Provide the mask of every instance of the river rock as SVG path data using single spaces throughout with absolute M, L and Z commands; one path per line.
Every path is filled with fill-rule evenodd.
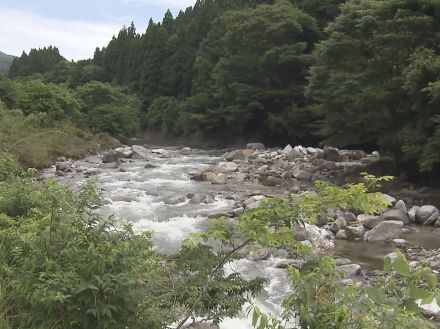
M 425 226 L 431 226 L 435 224 L 439 217 L 439 213 L 438 212 L 434 212 L 423 224 Z
M 336 234 L 335 238 L 339 240 L 346 240 L 348 239 L 347 232 L 346 230 L 339 230 Z
M 370 231 L 365 234 L 364 239 L 367 241 L 381 241 L 390 240 L 394 239 L 399 238 L 402 233 L 403 227 L 403 221 L 390 220 L 388 221 L 384 221 L 380 223 Z
M 117 153 L 113 150 L 106 152 L 102 154 L 102 163 L 111 163 L 116 162 L 118 161 L 120 157 L 118 153 Z
M 222 173 L 234 172 L 237 171 L 238 167 L 238 166 L 236 163 L 232 162 L 221 162 L 217 167 L 218 171 Z
M 130 147 L 119 147 L 121 148 L 117 148 L 113 151 L 120 157 L 118 158 L 131 158 L 133 154 L 132 148 Z
M 266 186 L 278 186 L 282 184 L 283 182 L 284 181 L 280 178 L 273 176 L 263 176 L 261 179 L 261 183 Z
M 405 213 L 408 213 L 406 205 L 404 201 L 402 200 L 398 200 L 400 201 L 397 201 L 394 207 L 396 209 L 398 209 Z
M 377 226 L 379 224 L 384 221 L 384 218 L 380 216 L 369 215 L 365 215 L 365 219 L 362 222 L 362 223 L 366 229 L 370 230 Z
M 408 212 L 408 216 L 411 223 L 415 223 L 416 221 L 416 215 L 418 211 L 419 213 L 420 207 L 416 206 L 413 206 Z
M 186 152 L 190 152 L 193 150 L 189 147 L 184 147 L 179 151 Z
M 307 152 L 312 155 L 317 154 L 321 152 L 323 151 L 317 148 L 309 147 L 307 147 Z
M 248 143 L 246 146 L 247 149 L 258 150 L 265 150 L 265 145 L 261 143 Z
M 164 149 L 153 149 L 151 152 L 154 154 L 158 154 L 162 156 L 160 157 L 166 158 L 170 157 L 170 155 L 169 151 L 168 151 Z
M 393 197 L 387 194 L 384 194 L 382 195 L 385 200 L 387 201 L 392 205 L 394 205 L 396 202 L 397 201 L 396 198 Z
M 334 243 L 331 235 L 327 231 L 316 226 L 315 225 L 305 224 L 305 226 L 297 226 L 297 233 L 296 231 L 297 236 L 301 236 L 306 238 L 306 240 L 310 241 L 313 247 L 322 250 L 330 250 L 334 248 Z
M 342 212 L 337 216 L 343 218 L 346 222 L 347 223 L 352 223 L 357 221 L 357 217 L 351 212 Z
M 323 158 L 326 160 L 336 162 L 342 162 L 343 160 L 343 159 L 338 149 L 333 147 L 324 147 L 323 154 Z
M 311 179 L 312 175 L 308 172 L 304 170 L 298 169 L 297 169 L 293 171 L 293 177 L 301 181 L 307 181 Z
M 416 222 L 422 224 L 435 213 L 437 213 L 439 212 L 437 208 L 435 206 L 429 205 L 425 205 L 421 207 L 420 207 L 416 213 Z
M 347 221 L 342 217 L 337 217 L 335 221 L 335 222 L 341 229 L 345 229 L 347 225 Z
M 364 226 L 360 225 L 358 226 L 350 226 L 346 228 L 347 236 L 350 240 L 355 239 L 361 239 L 363 238 L 365 233 L 365 229 Z
M 149 152 L 145 147 L 138 145 L 133 145 L 132 148 L 132 158 L 135 159 L 144 159 L 148 158 L 149 154 Z
M 61 172 L 65 172 L 71 170 L 73 163 L 69 161 L 66 161 L 62 162 L 57 162 L 55 166 L 56 170 L 57 171 Z
M 235 151 L 228 152 L 222 156 L 228 161 L 241 160 L 242 160 L 246 159 L 245 158 L 243 151 L 239 150 L 235 150 Z
M 293 150 L 292 146 L 289 144 L 283 149 L 283 152 L 287 154 Z
M 295 150 L 299 152 L 303 155 L 307 155 L 308 153 L 307 148 L 304 147 L 300 145 L 296 146 L 295 145 L 294 150 Z
M 342 265 L 337 268 L 342 271 L 344 278 L 351 278 L 356 276 L 360 274 L 361 268 L 362 267 L 358 264 L 349 264 L 345 265 Z
M 401 221 L 406 224 L 409 223 L 409 219 L 408 214 L 400 209 L 391 209 L 380 215 L 387 221 L 390 220 Z
M 303 154 L 297 150 L 293 149 L 291 151 L 287 153 L 287 160 L 292 161 L 294 161 L 298 159 L 303 157 Z
M 224 174 L 220 173 L 216 173 L 211 171 L 206 171 L 208 172 L 203 172 L 200 176 L 201 180 L 203 181 L 210 182 L 213 184 L 217 184 L 219 185 L 226 184 L 226 177 Z

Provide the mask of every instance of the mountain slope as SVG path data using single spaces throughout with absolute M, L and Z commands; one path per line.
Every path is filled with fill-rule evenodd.
M 10 55 L 8 55 L 0 51 L 0 73 L 7 74 L 14 58 L 14 56 Z

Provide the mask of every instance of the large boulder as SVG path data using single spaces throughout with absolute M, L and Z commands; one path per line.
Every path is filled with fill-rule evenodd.
M 287 153 L 287 158 L 289 161 L 293 161 L 297 159 L 301 158 L 305 155 L 304 154 L 297 150 L 293 149 Z
M 371 230 L 366 233 L 364 237 L 365 241 L 379 241 L 392 240 L 400 237 L 402 233 L 404 225 L 402 221 L 390 220 L 388 221 L 384 221 L 380 223 Z
M 238 150 L 233 150 L 235 151 L 228 152 L 222 156 L 228 161 L 241 160 L 245 160 L 245 156 L 243 152 L 244 151 Z
M 325 147 L 323 151 L 323 158 L 326 160 L 336 162 L 342 162 L 343 160 L 343 158 L 338 149 L 333 147 Z
M 343 273 L 344 278 L 352 278 L 360 274 L 361 268 L 362 267 L 358 264 L 345 264 L 347 265 L 342 265 L 337 268 Z
M 365 229 L 364 226 L 360 225 L 358 226 L 350 226 L 346 228 L 347 235 L 350 240 L 357 239 L 361 239 L 363 238 L 365 233 Z
M 154 154 L 158 154 L 162 156 L 160 157 L 166 158 L 170 157 L 170 155 L 169 151 L 168 151 L 164 149 L 153 149 L 151 152 Z
M 369 230 L 373 229 L 375 227 L 385 220 L 384 219 L 384 218 L 379 216 L 369 215 L 366 215 L 362 216 L 362 223 L 365 228 Z M 359 215 L 358 218 L 360 217 Z
M 433 214 L 438 213 L 439 213 L 439 211 L 435 206 L 429 205 L 425 205 L 421 207 L 420 207 L 416 213 L 416 222 L 422 224 L 424 224 L 426 220 L 428 220 Z
M 218 166 L 217 165 L 217 170 L 222 173 L 226 173 L 233 172 L 237 171 L 238 167 L 238 166 L 236 163 L 232 162 L 220 162 Z
M 106 152 L 102 154 L 102 163 L 111 163 L 119 161 L 120 155 L 113 150 L 110 151 Z
M 133 154 L 132 148 L 130 147 L 119 147 L 121 148 L 117 148 L 113 151 L 121 158 L 131 158 Z
M 263 150 L 265 149 L 265 145 L 261 143 L 248 143 L 246 146 L 247 149 L 259 150 Z
M 311 174 L 309 172 L 299 169 L 293 171 L 293 177 L 301 181 L 307 181 L 311 179 Z
M 410 221 L 407 212 L 405 212 L 400 209 L 391 209 L 380 215 L 387 221 L 390 220 L 401 221 L 406 224 L 408 224 Z
M 135 159 L 147 159 L 149 154 L 149 152 L 145 147 L 138 145 L 133 145 L 132 148 L 132 158 Z
M 200 180 L 208 182 L 212 182 L 210 183 L 215 184 L 221 185 L 226 184 L 226 178 L 224 174 L 220 173 L 216 173 L 211 171 L 206 171 L 208 172 L 203 172 L 200 176 Z

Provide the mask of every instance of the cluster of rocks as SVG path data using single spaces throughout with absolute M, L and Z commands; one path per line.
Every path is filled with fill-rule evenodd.
M 330 180 L 342 175 L 364 170 L 381 157 L 376 151 L 370 154 L 360 151 L 339 150 L 332 147 L 325 147 L 324 149 L 298 146 L 294 147 L 288 145 L 283 149 L 266 149 L 262 143 L 249 143 L 246 149 L 227 152 L 223 156 L 224 161 L 200 174 L 195 175 L 193 179 L 211 182 L 215 184 L 224 184 L 248 181 L 268 186 L 281 186 L 291 188 L 305 187 L 310 185 L 313 180 Z
M 408 212 L 405 203 L 401 200 L 396 202 L 393 200 L 391 208 L 385 210 L 380 214 L 376 216 L 372 215 L 361 214 L 357 216 L 351 212 L 341 212 L 327 216 L 330 221 L 323 226 L 337 239 L 346 240 L 382 241 L 398 239 L 405 230 L 404 225 L 411 224 L 419 224 L 440 226 L 439 215 L 439 211 L 435 206 L 427 205 L 420 207 L 412 207 Z M 385 197 L 391 198 L 389 195 Z

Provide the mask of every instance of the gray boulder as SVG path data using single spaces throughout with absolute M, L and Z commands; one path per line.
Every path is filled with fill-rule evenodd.
M 305 155 L 304 154 L 297 150 L 293 149 L 291 151 L 287 153 L 287 158 L 289 161 L 293 161 L 297 159 L 301 158 Z
M 425 205 L 421 207 L 420 207 L 416 213 L 416 222 L 422 224 L 435 213 L 439 213 L 439 211 L 435 206 L 429 205 Z
M 138 145 L 133 145 L 132 148 L 132 158 L 135 159 L 144 159 L 148 158 L 149 154 L 149 152 L 145 147 Z
M 409 223 L 409 219 L 408 214 L 400 209 L 391 209 L 380 215 L 387 221 L 390 220 L 401 221 L 406 224 Z
M 413 206 L 408 212 L 409 219 L 411 223 L 415 223 L 416 221 L 416 215 L 418 211 L 419 213 L 420 207 L 416 206 Z
M 237 171 L 238 167 L 238 166 L 236 163 L 232 162 L 220 162 L 217 168 L 219 172 L 224 173 L 233 172 Z
M 336 234 L 335 238 L 339 240 L 347 240 L 348 238 L 346 230 L 339 230 Z
M 343 160 L 343 158 L 338 149 L 337 149 L 333 147 L 324 147 L 323 154 L 323 158 L 326 160 L 336 162 L 342 162 Z
M 367 241 L 381 241 L 390 240 L 394 239 L 399 238 L 402 233 L 404 225 L 402 221 L 388 220 L 390 221 L 384 221 L 380 223 L 370 231 L 365 234 L 364 239 Z
M 341 271 L 343 274 L 344 278 L 351 278 L 355 276 L 360 274 L 361 268 L 362 267 L 358 264 L 349 264 L 345 265 L 342 265 L 338 267 Z
M 299 169 L 298 169 L 294 171 L 293 172 L 293 177 L 301 181 L 306 181 L 310 180 L 312 176 L 311 175 L 309 172 Z
M 435 224 L 439 217 L 439 213 L 438 212 L 434 212 L 423 224 L 425 226 L 431 226 Z
M 407 209 L 405 202 L 403 200 L 399 200 L 399 202 L 398 200 L 394 207 L 395 209 L 399 209 L 403 212 L 406 213 L 408 212 Z
M 379 216 L 369 215 L 368 214 L 363 222 L 364 227 L 369 230 L 373 229 L 375 227 L 379 224 L 384 221 L 384 218 Z
M 355 239 L 361 239 L 363 238 L 365 233 L 365 229 L 364 226 L 360 225 L 361 226 L 350 226 L 346 228 L 347 236 L 350 240 Z
M 169 151 L 168 151 L 164 149 L 153 149 L 151 152 L 154 154 L 158 154 L 162 156 L 163 158 L 167 158 L 171 156 L 170 155 Z
M 245 155 L 244 155 L 243 151 L 239 150 L 234 150 L 236 151 L 227 152 L 223 157 L 228 161 L 240 160 L 244 160 L 245 159 Z

